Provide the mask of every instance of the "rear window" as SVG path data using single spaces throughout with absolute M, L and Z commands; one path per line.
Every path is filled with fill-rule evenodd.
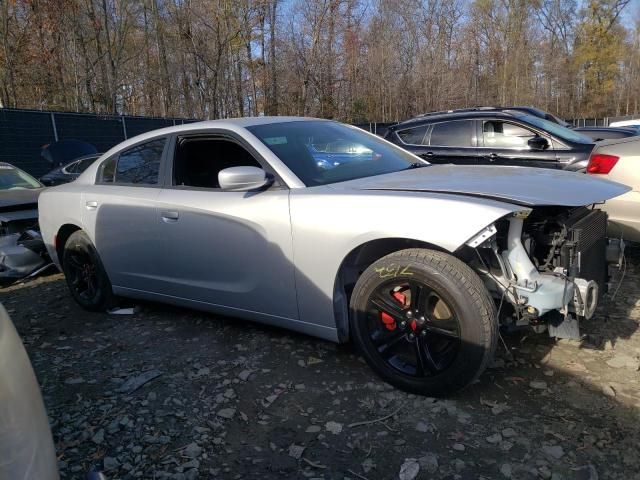
M 430 138 L 429 145 L 434 146 L 461 147 L 469 147 L 473 146 L 473 131 L 474 125 L 473 121 L 462 120 L 445 122 L 434 124 Z

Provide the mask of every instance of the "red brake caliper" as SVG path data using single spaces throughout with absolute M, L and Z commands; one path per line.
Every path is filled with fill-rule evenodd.
M 398 327 L 393 317 L 388 314 L 384 312 L 381 312 L 381 319 L 384 324 L 386 329 L 390 331 L 393 331 Z M 406 296 L 400 292 L 393 292 L 392 295 L 394 299 L 404 306 L 405 304 Z

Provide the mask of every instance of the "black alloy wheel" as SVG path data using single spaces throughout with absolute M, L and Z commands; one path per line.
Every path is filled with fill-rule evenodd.
M 379 376 L 392 385 L 409 392 L 437 396 L 449 395 L 464 388 L 477 379 L 492 358 L 495 351 L 498 329 L 494 302 L 478 275 L 466 264 L 449 254 L 427 249 L 408 249 L 389 254 L 370 265 L 358 279 L 352 294 L 350 308 L 350 335 L 367 362 Z
M 80 306 L 91 311 L 104 311 L 110 306 L 113 296 L 111 284 L 96 250 L 88 236 L 83 231 L 78 230 L 69 237 L 65 245 L 62 261 L 62 265 L 67 284 L 73 297 Z
M 432 287 L 416 280 L 407 281 L 394 279 L 379 286 L 369 297 L 367 323 L 370 339 L 381 357 L 394 368 L 407 375 L 422 377 L 432 376 L 442 372 L 452 363 L 459 351 L 460 343 L 460 328 L 457 317 L 452 309 L 436 292 Z

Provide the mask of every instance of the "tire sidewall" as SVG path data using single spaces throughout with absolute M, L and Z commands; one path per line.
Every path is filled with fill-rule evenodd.
M 382 259 L 372 265 L 362 274 L 354 292 L 351 303 L 351 330 L 354 341 L 360 348 L 370 366 L 386 381 L 404 390 L 414 393 L 435 395 L 446 394 L 459 390 L 475 379 L 482 365 L 486 364 L 487 348 L 493 355 L 491 336 L 479 318 L 478 305 L 472 298 L 471 292 L 449 275 L 433 264 L 405 257 L 391 256 Z M 457 317 L 460 331 L 460 346 L 456 357 L 447 369 L 435 376 L 418 378 L 402 373 L 383 360 L 370 340 L 367 325 L 367 306 L 370 295 L 388 279 L 381 279 L 376 269 L 385 268 L 393 270 L 399 267 L 413 275 L 398 275 L 393 279 L 418 281 L 433 289 L 449 307 Z

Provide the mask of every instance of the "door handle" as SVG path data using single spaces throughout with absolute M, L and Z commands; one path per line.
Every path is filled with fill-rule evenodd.
M 426 153 L 420 156 L 423 156 L 421 157 L 431 158 L 435 155 L 434 154 L 433 152 L 428 152 Z
M 179 212 L 175 211 L 163 211 L 162 210 L 161 215 L 162 220 L 166 223 L 170 223 L 177 222 L 179 218 Z
M 490 162 L 494 162 L 495 160 L 499 158 L 499 155 L 495 153 L 490 153 L 487 157 Z
M 87 201 L 86 204 L 86 209 L 89 210 L 96 210 L 98 206 L 98 202 L 96 201 Z

